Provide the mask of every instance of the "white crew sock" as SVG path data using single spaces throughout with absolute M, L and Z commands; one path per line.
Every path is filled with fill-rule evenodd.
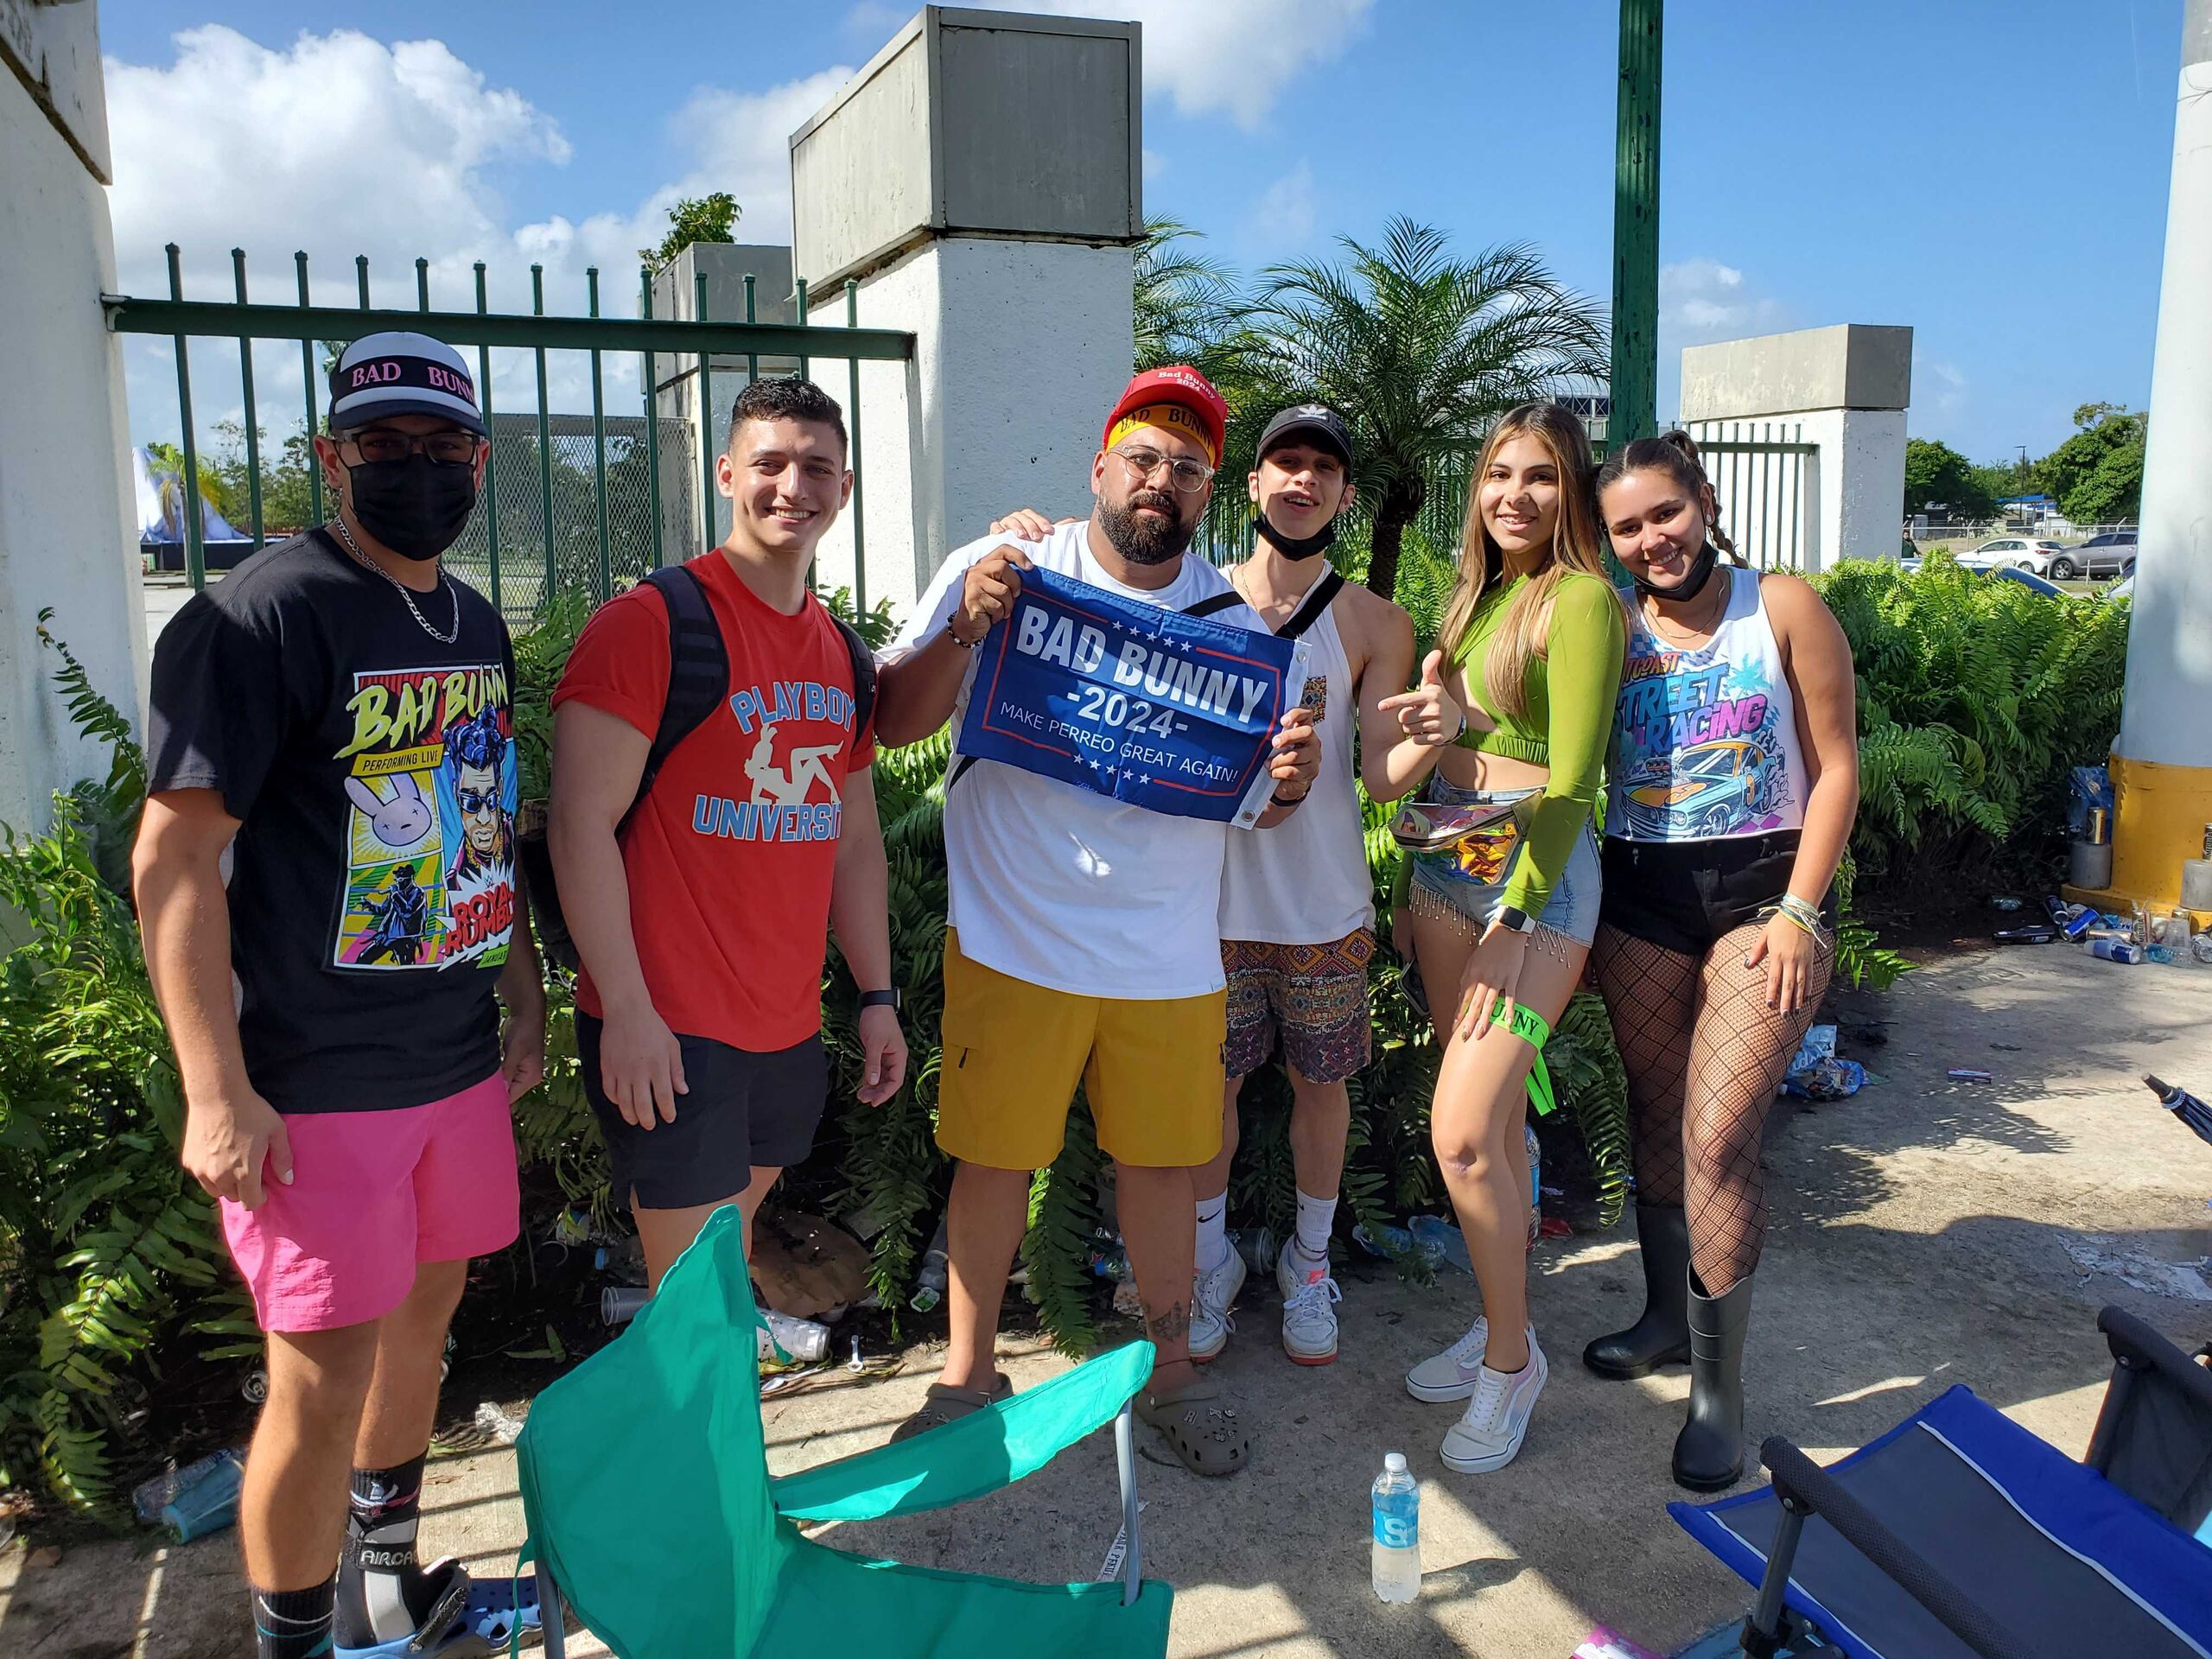
M 1230 1250 L 1225 1230 L 1226 1197 L 1225 1193 L 1196 1202 L 1196 1240 L 1195 1265 L 1201 1273 L 1220 1267 L 1226 1260 Z
M 1330 1243 L 1337 1204 L 1334 1198 L 1313 1198 L 1301 1190 L 1296 1192 L 1296 1242 L 1299 1253 L 1310 1265 L 1326 1266 Z

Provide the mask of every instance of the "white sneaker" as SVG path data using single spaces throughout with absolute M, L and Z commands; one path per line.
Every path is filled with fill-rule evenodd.
M 1222 1351 L 1235 1325 L 1230 1311 L 1247 1276 L 1247 1267 L 1240 1253 L 1232 1246 L 1221 1263 L 1211 1269 L 1200 1268 L 1195 1274 L 1189 1337 L 1191 1359 L 1202 1363 L 1215 1357 Z
M 1308 1267 L 1294 1238 L 1286 1242 L 1279 1254 L 1276 1270 L 1279 1290 L 1282 1296 L 1282 1345 L 1287 1355 L 1296 1363 L 1316 1366 L 1332 1363 L 1337 1352 L 1338 1323 L 1333 1306 L 1342 1297 L 1325 1262 L 1319 1267 Z
M 1478 1316 L 1464 1336 L 1440 1353 L 1415 1364 L 1406 1378 L 1407 1391 L 1414 1398 L 1432 1403 L 1452 1402 L 1469 1399 L 1475 1391 L 1480 1374 L 1482 1357 L 1487 1343 L 1487 1319 Z
M 1448 1430 L 1441 1445 L 1440 1458 L 1446 1466 L 1459 1473 L 1484 1473 L 1501 1469 L 1514 1459 L 1524 1442 L 1533 1408 L 1548 1378 L 1548 1363 L 1531 1333 L 1529 1363 L 1518 1373 L 1504 1374 L 1482 1364 L 1474 1396 L 1459 1422 Z

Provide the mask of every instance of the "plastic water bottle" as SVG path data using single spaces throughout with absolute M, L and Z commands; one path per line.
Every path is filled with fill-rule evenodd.
M 925 1313 L 932 1311 L 941 1302 L 948 1288 L 947 1224 L 942 1219 L 924 1256 L 909 1305 L 913 1311 Z
M 1402 1452 L 1387 1453 L 1383 1470 L 1372 1486 L 1371 1581 L 1376 1596 L 1385 1603 L 1411 1603 L 1418 1595 L 1421 1578 L 1418 1523 L 1419 1490 Z

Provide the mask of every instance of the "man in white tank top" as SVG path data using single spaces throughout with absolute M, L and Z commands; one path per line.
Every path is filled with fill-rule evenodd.
M 1219 912 L 1228 1005 L 1222 1152 L 1192 1173 L 1198 1235 L 1190 1340 L 1194 1360 L 1220 1353 L 1246 1264 L 1224 1237 L 1225 1188 L 1238 1137 L 1237 1099 L 1244 1079 L 1281 1049 L 1294 1095 L 1291 1131 L 1297 1183 L 1297 1228 L 1276 1261 L 1285 1353 L 1297 1363 L 1329 1363 L 1337 1351 L 1336 1289 L 1328 1255 L 1351 1118 L 1346 1079 L 1368 1062 L 1372 1040 L 1365 969 L 1374 950 L 1372 893 L 1355 781 L 1355 727 L 1370 793 L 1393 800 L 1413 781 L 1394 782 L 1383 765 L 1403 734 L 1379 702 L 1408 687 L 1416 641 L 1408 615 L 1393 603 L 1336 575 L 1325 556 L 1339 514 L 1353 501 L 1351 432 L 1334 410 L 1306 404 L 1281 410 L 1264 429 L 1247 489 L 1258 517 L 1255 552 L 1230 573 L 1237 590 L 1272 631 L 1305 637 L 1311 651 L 1304 706 L 1314 710 L 1322 748 L 1321 766 L 1302 811 L 1268 834 L 1230 837 Z

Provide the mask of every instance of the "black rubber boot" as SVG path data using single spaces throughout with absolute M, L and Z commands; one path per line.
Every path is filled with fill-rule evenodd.
M 1618 1381 L 1643 1377 L 1662 1365 L 1688 1363 L 1690 1356 L 1687 1303 L 1691 1252 L 1685 1211 L 1681 1206 L 1638 1205 L 1636 1211 L 1647 1303 L 1638 1320 L 1630 1329 L 1595 1338 L 1583 1351 L 1585 1366 L 1601 1376 Z
M 1673 1475 L 1677 1484 L 1694 1492 L 1713 1492 L 1732 1485 L 1742 1476 L 1743 1360 L 1753 1283 L 1748 1274 L 1721 1298 L 1707 1298 L 1694 1281 L 1688 1285 L 1692 1388 L 1687 1421 L 1677 1439 L 1672 1459 Z

